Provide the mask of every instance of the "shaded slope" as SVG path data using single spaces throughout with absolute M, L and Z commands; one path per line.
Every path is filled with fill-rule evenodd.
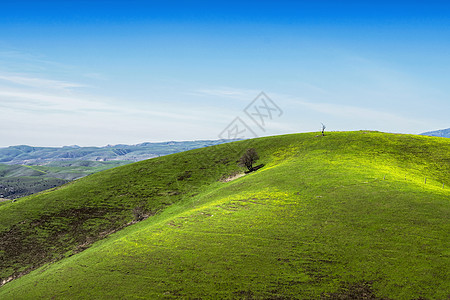
M 290 298 L 336 298 L 338 294 L 344 295 L 346 287 L 363 286 L 353 290 L 371 291 L 374 297 L 443 299 L 449 296 L 448 275 L 449 189 L 442 189 L 442 183 L 450 184 L 449 141 L 434 138 L 357 132 L 353 133 L 334 133 L 323 138 L 308 134 L 274 137 L 236 143 L 238 148 L 256 147 L 266 166 L 261 170 L 228 183 L 216 182 L 217 178 L 233 169 L 232 165 L 215 166 L 210 171 L 208 184 L 202 164 L 179 170 L 190 171 L 190 179 L 200 172 L 202 179 L 183 184 L 173 176 L 166 182 L 178 182 L 179 190 L 195 191 L 199 195 L 181 196 L 159 214 L 115 234 L 83 252 L 31 273 L 0 288 L 0 297 L 29 298 L 43 297 L 70 298 L 133 298 L 137 297 L 156 298 L 184 297 L 189 298 Z M 179 165 L 186 155 L 205 156 L 206 152 L 190 152 L 168 157 L 165 166 Z M 235 149 L 215 147 L 213 154 L 230 156 Z M 117 170 L 131 170 L 131 165 Z M 156 168 L 148 161 L 146 167 Z M 150 176 L 148 172 L 140 177 Z

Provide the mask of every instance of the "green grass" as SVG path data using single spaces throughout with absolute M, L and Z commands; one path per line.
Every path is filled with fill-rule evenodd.
M 316 299 L 342 299 L 365 293 L 374 297 L 394 299 L 447 299 L 450 295 L 449 261 L 450 165 L 450 141 L 442 138 L 387 134 L 375 132 L 345 132 L 316 138 L 314 133 L 271 137 L 200 149 L 141 162 L 91 175 L 59 189 L 0 206 L 0 229 L 7 241 L 12 241 L 9 232 L 15 233 L 16 256 L 5 248 L 5 238 L 0 239 L 2 247 L 2 278 L 55 258 L 64 258 L 56 262 L 48 264 L 0 288 L 0 299 L 77 298 L 107 299 L 112 298 L 202 298 L 207 299 L 230 298 L 262 299 L 285 298 Z M 238 170 L 236 160 L 249 146 L 258 149 L 264 168 L 224 184 L 219 179 Z M 95 243 L 83 252 L 74 255 L 78 246 L 99 240 L 105 232 L 120 228 L 133 219 L 132 208 L 140 207 L 152 216 L 145 220 L 123 229 Z

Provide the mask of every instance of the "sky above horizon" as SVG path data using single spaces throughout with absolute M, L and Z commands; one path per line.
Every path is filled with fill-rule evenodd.
M 417 133 L 450 127 L 450 3 L 443 1 L 228 1 L 220 3 L 209 1 L 24 1 L 0 1 L 0 147 L 24 144 L 36 146 L 59 146 L 66 145 L 95 146 L 176 140 L 209 139 L 264 136 L 299 132 L 320 131 L 323 122 L 330 131 L 353 130 L 376 130 L 399 133 Z

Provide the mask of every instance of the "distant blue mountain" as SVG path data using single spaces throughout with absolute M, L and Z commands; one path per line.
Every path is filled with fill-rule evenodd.
M 0 148 L 0 164 L 7 164 L 11 165 L 15 164 L 24 165 L 42 165 L 50 162 L 65 161 L 112 161 L 116 160 L 125 161 L 138 161 L 179 152 L 230 142 L 235 140 L 227 140 L 223 139 L 221 140 L 177 141 L 173 141 L 157 143 L 145 143 L 134 145 L 126 145 L 122 144 L 116 145 L 110 145 L 103 147 L 81 147 L 76 145 L 60 147 L 36 147 L 24 145 L 12 146 L 5 148 Z
M 434 136 L 439 137 L 443 137 L 450 138 L 450 128 L 446 129 L 445 129 L 433 131 L 423 133 L 420 135 Z

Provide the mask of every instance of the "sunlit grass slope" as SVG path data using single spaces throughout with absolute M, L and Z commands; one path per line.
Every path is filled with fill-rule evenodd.
M 221 298 L 266 299 L 349 299 L 364 295 L 369 299 L 446 299 L 450 296 L 449 273 L 450 154 L 450 139 L 388 134 L 374 132 L 348 132 L 319 137 L 312 133 L 262 138 L 187 152 L 127 166 L 93 175 L 57 191 L 17 202 L 37 206 L 45 199 L 53 199 L 44 209 L 50 210 L 59 205 L 77 202 L 78 207 L 93 206 L 93 197 L 104 206 L 131 208 L 144 200 L 147 208 L 158 213 L 144 221 L 128 227 L 96 243 L 85 251 L 44 266 L 0 288 L 0 299 L 77 298 L 105 299 L 160 298 L 217 299 Z M 256 147 L 265 166 L 257 171 L 227 183 L 219 182 L 220 177 L 235 171 L 235 160 L 248 147 Z M 2 205 L 0 211 L 9 210 L 1 219 L 24 219 L 18 208 Z M 179 194 L 158 197 L 168 187 Z
M 44 263 L 67 256 L 84 249 L 93 242 L 126 225 L 143 217 L 153 215 L 170 205 L 199 192 L 203 187 L 215 182 L 220 177 L 238 169 L 236 163 L 239 153 L 226 146 L 220 146 L 213 148 L 205 148 L 201 150 L 194 150 L 178 155 L 170 155 L 100 172 L 67 184 L 61 187 L 17 200 L 0 206 L 0 279 L 4 280 L 23 273 Z

